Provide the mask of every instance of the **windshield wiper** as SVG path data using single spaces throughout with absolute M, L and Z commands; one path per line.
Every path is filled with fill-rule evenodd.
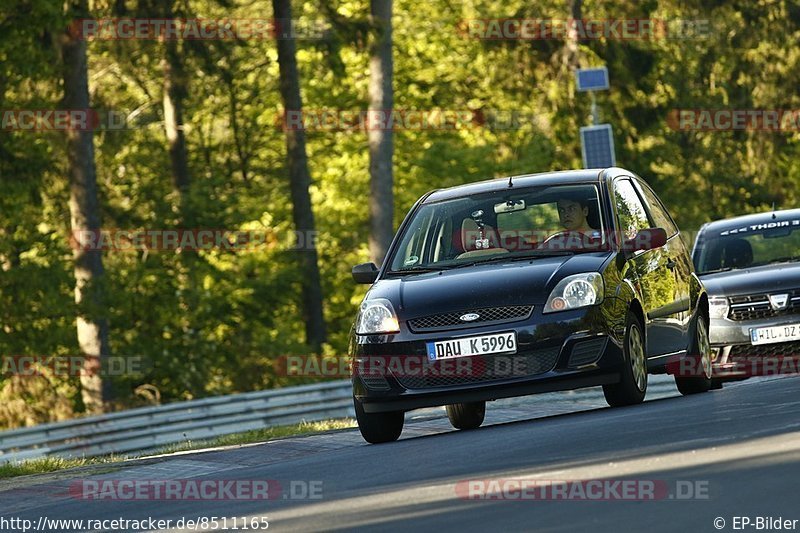
M 479 259 L 463 263 L 455 264 L 450 268 L 460 268 L 467 267 L 479 264 L 508 261 L 514 261 L 545 257 L 549 257 L 575 255 L 576 252 L 563 250 L 565 251 L 544 251 L 532 252 L 521 255 L 500 254 L 486 259 Z
M 762 261 L 755 263 L 749 266 L 762 266 L 770 264 L 777 263 L 795 262 L 800 261 L 800 256 L 788 256 L 774 259 L 767 261 Z
M 436 272 L 445 270 L 449 269 L 447 267 L 431 266 L 423 266 L 418 266 L 402 269 L 390 271 L 386 274 L 395 275 L 418 274 L 423 273 Z
M 723 267 L 721 268 L 704 271 L 699 273 L 699 275 L 711 274 L 714 273 L 725 272 L 733 270 L 733 267 Z
M 387 275 L 406 275 L 444 271 L 459 268 L 467 267 L 479 264 L 507 261 L 516 261 L 544 257 L 549 257 L 573 255 L 577 252 L 569 251 L 553 250 L 555 251 L 535 251 L 520 255 L 500 254 L 483 259 L 478 259 L 461 263 L 449 264 L 445 266 L 421 265 L 403 269 L 387 271 Z

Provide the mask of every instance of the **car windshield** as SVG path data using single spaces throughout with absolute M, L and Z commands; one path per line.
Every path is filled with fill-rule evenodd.
M 404 273 L 450 269 L 486 262 L 499 262 L 601 250 L 606 248 L 604 223 L 598 198 L 598 188 L 593 184 L 579 184 L 502 190 L 489 193 L 425 204 L 420 207 L 406 226 L 391 259 L 390 273 Z
M 725 231 L 702 235 L 694 252 L 694 263 L 699 274 L 739 269 L 791 261 L 800 261 L 800 220 L 784 220 L 751 225 Z

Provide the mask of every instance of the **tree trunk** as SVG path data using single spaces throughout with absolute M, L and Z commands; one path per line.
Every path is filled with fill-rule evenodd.
M 184 107 L 183 102 L 187 93 L 187 82 L 183 62 L 179 48 L 179 41 L 175 39 L 165 39 L 165 56 L 163 62 L 163 105 L 164 121 L 168 145 L 173 186 L 178 195 L 178 208 L 179 226 L 192 225 L 191 208 L 189 198 L 190 177 L 184 127 L 183 111 Z M 165 3 L 165 18 L 171 18 L 175 17 L 173 1 Z
M 82 398 L 87 412 L 91 414 L 102 413 L 111 399 L 110 383 L 100 374 L 100 369 L 105 367 L 105 360 L 110 355 L 109 328 L 106 316 L 104 278 L 101 250 L 86 250 L 77 245 L 74 252 L 75 268 L 75 300 L 78 307 L 77 335 L 81 353 L 84 358 L 83 371 L 80 378 Z M 73 235 L 100 231 L 99 209 L 94 156 L 93 131 L 89 128 L 67 130 L 67 152 L 69 169 L 70 193 L 69 205 Z M 73 38 L 67 31 L 62 37 L 62 47 L 64 91 L 63 108 L 88 110 L 89 100 L 86 40 Z M 71 18 L 89 18 L 87 0 L 71 0 L 69 4 Z
M 326 332 L 322 304 L 323 299 L 316 246 L 310 236 L 314 235 L 315 224 L 309 191 L 310 181 L 306 149 L 305 133 L 303 128 L 285 128 L 291 200 L 293 205 L 293 219 L 296 229 L 302 235 L 304 248 L 300 251 L 301 265 L 303 312 L 306 328 L 306 343 L 315 351 L 319 351 L 326 337 Z M 286 112 L 302 112 L 299 78 L 297 68 L 295 42 L 292 38 L 278 38 L 277 43 L 280 79 L 279 83 L 281 95 Z M 290 0 L 272 0 L 275 20 L 280 21 L 282 31 L 291 36 L 291 9 Z
M 572 22 L 568 31 L 565 44 L 563 51 L 563 64 L 566 70 L 571 74 L 576 69 L 580 68 L 580 45 L 585 41 L 576 30 L 576 25 L 582 25 L 582 0 L 567 0 L 567 7 L 570 13 L 570 18 Z
M 238 119 L 238 102 L 236 94 L 236 89 L 232 75 L 226 75 L 225 80 L 229 93 L 230 121 L 234 144 L 237 153 L 240 166 L 240 170 L 243 181 L 246 186 L 249 186 L 249 168 L 250 152 L 245 150 L 242 139 Z
M 384 128 L 368 128 L 370 184 L 370 228 L 369 245 L 371 260 L 378 265 L 383 262 L 394 233 L 393 220 L 393 135 L 392 126 Z M 369 91 L 369 112 L 379 114 L 384 119 L 379 122 L 388 121 L 393 107 L 393 92 L 392 23 L 392 0 L 371 0 L 371 22 L 376 35 L 371 49 Z

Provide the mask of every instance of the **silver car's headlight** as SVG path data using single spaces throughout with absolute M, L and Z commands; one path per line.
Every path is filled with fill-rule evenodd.
M 382 298 L 376 298 L 362 302 L 356 323 L 356 334 L 361 335 L 386 334 L 399 332 L 399 325 L 397 316 L 390 301 Z
M 595 305 L 602 302 L 604 291 L 604 282 L 601 274 L 597 272 L 593 272 L 569 276 L 561 280 L 552 291 L 543 310 L 543 313 L 557 312 Z
M 729 306 L 727 297 L 721 296 L 709 296 L 709 318 L 725 318 L 727 315 L 729 310 Z

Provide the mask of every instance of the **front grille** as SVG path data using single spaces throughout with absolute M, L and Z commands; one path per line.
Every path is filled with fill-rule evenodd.
M 789 295 L 789 300 L 785 309 L 781 310 L 773 310 L 767 293 L 742 296 L 729 297 L 730 310 L 728 316 L 731 320 L 738 321 L 743 321 L 760 319 L 791 314 L 800 313 L 800 289 L 796 289 L 791 291 L 787 291 Z
M 579 342 L 572 347 L 569 363 L 569 367 L 578 367 L 590 364 L 596 362 L 600 357 L 606 341 L 605 337 Z
M 407 389 L 416 389 L 468 385 L 538 375 L 548 372 L 555 367 L 561 347 L 554 347 L 524 353 L 477 356 L 429 362 L 423 370 L 414 375 L 395 376 L 400 385 Z
M 499 324 L 527 319 L 533 311 L 533 306 L 507 306 L 499 307 L 485 308 L 433 315 L 412 319 L 408 321 L 409 328 L 413 331 L 418 332 L 439 331 L 471 327 L 477 325 L 488 325 Z M 459 317 L 469 313 L 477 313 L 480 317 L 473 321 L 462 321 Z
M 756 345 L 736 345 L 732 346 L 729 356 L 731 358 L 762 357 L 767 357 L 793 355 L 800 355 L 800 341 L 794 341 L 791 342 Z

